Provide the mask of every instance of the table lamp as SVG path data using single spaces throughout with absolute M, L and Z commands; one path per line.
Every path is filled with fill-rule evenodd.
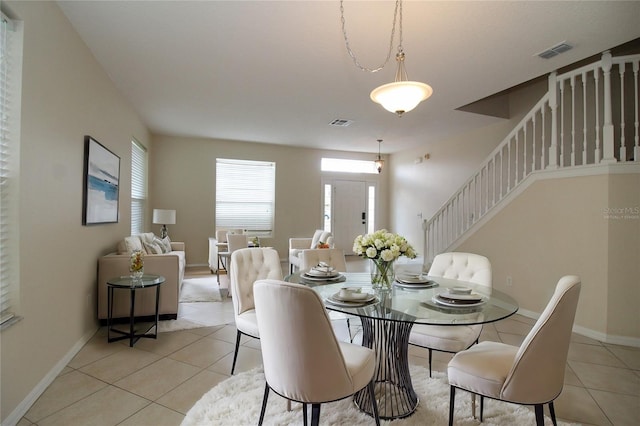
M 168 236 L 167 228 L 167 224 L 176 224 L 176 210 L 154 209 L 153 212 L 153 221 L 152 219 L 153 224 L 162 224 L 161 233 L 161 238 L 164 238 Z

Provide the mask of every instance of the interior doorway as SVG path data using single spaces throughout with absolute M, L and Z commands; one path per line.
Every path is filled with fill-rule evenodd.
M 344 251 L 346 255 L 353 255 L 353 241 L 358 235 L 371 232 L 375 223 L 375 205 L 376 185 L 365 181 L 337 179 L 333 180 L 325 180 L 323 184 L 324 229 L 331 231 L 334 237 L 334 246 Z

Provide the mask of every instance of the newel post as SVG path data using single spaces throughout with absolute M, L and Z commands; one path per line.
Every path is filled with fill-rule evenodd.
M 611 76 L 612 60 L 612 56 L 609 51 L 605 51 L 602 56 L 602 60 L 601 60 L 604 79 L 604 95 L 604 100 L 603 145 L 603 157 L 601 161 L 603 163 L 613 163 L 617 162 L 614 153 L 614 127 L 612 121 Z
M 548 162 L 547 169 L 554 169 L 558 168 L 558 118 L 557 109 L 558 105 L 557 100 L 557 72 L 555 71 L 549 75 L 548 82 L 549 106 L 551 110 L 551 136 L 550 145 L 548 151 Z

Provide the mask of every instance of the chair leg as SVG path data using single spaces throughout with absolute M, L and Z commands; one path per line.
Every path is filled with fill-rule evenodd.
M 315 403 L 313 404 L 312 405 L 312 413 L 311 426 L 317 426 L 319 425 L 320 411 L 321 404 L 319 403 Z
M 476 394 L 472 394 L 471 396 L 472 400 L 472 413 L 473 419 L 476 419 Z
M 428 348 L 428 353 L 429 371 L 429 378 L 433 377 L 432 376 L 432 349 L 430 348 Z
M 348 318 L 347 317 L 346 322 L 350 339 L 350 342 L 353 343 L 353 338 L 351 332 L 350 323 L 350 319 Z
M 237 331 L 237 335 L 235 348 L 234 357 L 232 365 L 231 374 L 232 375 L 234 374 L 234 370 L 236 365 L 237 358 L 241 336 L 242 333 L 239 331 Z
M 484 402 L 484 396 L 480 395 L 480 422 L 483 422 L 483 418 Z
M 535 407 L 536 426 L 544 426 L 543 404 L 536 404 Z
M 372 379 L 368 386 L 369 393 L 370 395 L 373 412 L 376 425 L 376 426 L 380 426 L 379 414 L 376 400 L 375 393 L 374 383 L 375 379 Z
M 553 401 L 552 401 L 550 402 L 549 403 L 549 409 L 552 422 L 554 426 L 557 426 L 557 422 L 555 414 L 555 410 L 554 408 Z
M 308 425 L 307 406 L 307 404 L 305 403 L 302 404 L 303 418 L 303 425 L 306 426 Z
M 260 417 L 259 420 L 258 425 L 261 426 L 263 422 L 265 413 L 266 412 L 266 408 L 269 392 L 270 389 L 268 384 L 265 384 L 265 389 L 261 411 Z
M 455 399 L 455 388 L 454 386 L 450 386 L 450 397 L 449 418 L 449 426 L 453 426 L 454 407 Z

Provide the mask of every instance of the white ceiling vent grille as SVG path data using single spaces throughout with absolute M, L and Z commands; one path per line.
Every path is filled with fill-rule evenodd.
M 343 119 L 335 119 L 329 123 L 330 126 L 341 127 L 346 127 L 353 123 L 353 120 Z
M 565 42 L 556 45 L 536 55 L 544 59 L 548 59 L 558 55 L 572 49 L 572 46 Z

